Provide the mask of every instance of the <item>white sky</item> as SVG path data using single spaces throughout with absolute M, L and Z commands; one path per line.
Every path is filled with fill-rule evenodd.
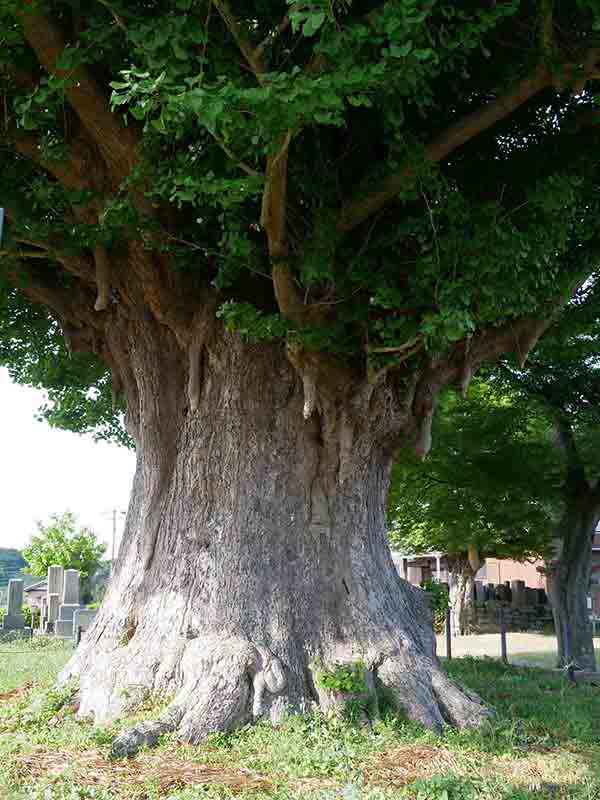
M 51 513 L 69 510 L 77 514 L 80 523 L 91 527 L 102 540 L 109 544 L 108 558 L 112 536 L 111 509 L 126 510 L 133 476 L 135 458 L 133 452 L 116 445 L 94 442 L 93 437 L 50 428 L 46 423 L 35 421 L 35 413 L 44 400 L 43 392 L 11 383 L 6 369 L 0 368 L 0 546 L 22 548 L 36 531 L 35 520 L 46 521 Z M 117 516 L 117 544 L 122 530 L 124 515 Z

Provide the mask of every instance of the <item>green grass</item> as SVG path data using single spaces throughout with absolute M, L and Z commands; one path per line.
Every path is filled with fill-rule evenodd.
M 133 718 L 108 729 L 95 729 L 89 721 L 78 720 L 69 706 L 63 704 L 70 690 L 53 690 L 54 676 L 72 652 L 64 644 L 30 644 L 0 645 L 0 694 L 32 682 L 32 688 L 0 701 L 0 799 L 7 800 L 215 800 L 236 797 L 240 800 L 459 800 L 600 800 L 600 690 L 587 686 L 574 687 L 562 677 L 535 669 L 506 667 L 491 659 L 454 659 L 447 668 L 453 678 L 480 693 L 496 712 L 495 720 L 480 732 L 447 730 L 438 736 L 390 712 L 368 728 L 315 713 L 287 718 L 278 728 L 266 723 L 246 727 L 229 734 L 215 734 L 198 747 L 182 745 L 167 736 L 157 750 L 142 752 L 133 763 L 109 762 L 110 738 Z M 154 716 L 166 698 L 146 695 L 134 719 Z M 203 785 L 191 785 L 190 773 L 208 781 Z
M 512 662 L 547 669 L 552 669 L 556 667 L 557 659 L 556 649 L 551 649 L 547 652 L 515 653 L 512 657 Z M 600 641 L 597 637 L 594 641 L 594 647 L 598 663 L 600 663 Z

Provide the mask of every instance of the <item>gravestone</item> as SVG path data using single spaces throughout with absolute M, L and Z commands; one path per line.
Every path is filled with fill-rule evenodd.
M 486 586 L 487 596 L 487 600 L 491 602 L 496 602 L 496 589 L 495 584 L 489 582 Z
M 537 605 L 538 601 L 538 593 L 536 588 L 526 587 L 525 591 L 526 593 L 526 600 L 527 606 L 533 606 Z
M 496 587 L 496 595 L 498 602 L 505 603 L 509 602 L 507 587 L 503 584 L 498 584 Z
M 48 612 L 46 628 L 46 633 L 53 633 L 55 629 L 55 625 L 58 618 L 58 615 L 60 603 L 60 596 L 56 593 L 52 593 L 48 595 Z
M 48 568 L 47 583 L 47 593 L 48 597 L 53 594 L 57 594 L 62 599 L 64 588 L 64 568 L 59 565 L 52 565 Z
M 79 597 L 80 595 L 80 574 L 78 570 L 72 569 L 68 569 L 64 571 L 64 586 L 62 600 L 55 626 L 55 635 L 69 637 L 73 636 L 73 628 L 74 614 L 80 607 Z
M 22 612 L 24 580 L 20 579 L 11 579 L 8 584 L 8 610 L 4 619 L 3 628 L 6 631 L 24 630 L 25 626 L 25 618 Z
M 540 605 L 546 605 L 547 603 L 547 597 L 546 592 L 544 588 L 539 588 L 536 590 L 537 594 L 537 603 Z
M 484 585 L 483 585 L 482 581 L 477 580 L 474 581 L 475 601 L 477 603 L 484 603 L 486 598 Z
M 512 606 L 515 608 L 521 608 L 525 606 L 527 601 L 526 588 L 525 582 L 522 580 L 514 580 L 511 582 L 512 598 Z
M 81 633 L 85 633 L 92 623 L 96 615 L 96 610 L 81 608 L 75 611 L 73 621 L 73 636 L 78 640 Z
M 48 608 L 48 601 L 47 594 L 41 598 L 40 613 L 40 624 L 39 629 L 41 633 L 45 632 L 47 620 Z

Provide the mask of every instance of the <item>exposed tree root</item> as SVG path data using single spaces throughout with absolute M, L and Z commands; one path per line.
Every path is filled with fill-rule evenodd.
M 197 744 L 212 732 L 226 731 L 260 718 L 277 719 L 284 707 L 276 707 L 276 699 L 287 687 L 286 671 L 280 661 L 264 648 L 234 637 L 223 640 L 214 637 L 191 641 L 186 647 L 181 662 L 182 686 L 174 701 L 157 720 L 142 722 L 120 734 L 113 742 L 112 753 L 114 757 L 133 757 L 141 747 L 155 745 L 162 734 L 175 732 L 181 741 Z M 325 689 L 313 677 L 312 681 L 317 697 L 316 703 L 311 703 L 327 713 L 342 713 L 348 702 L 353 701 L 371 715 L 377 714 L 377 688 L 381 687 L 400 711 L 429 728 L 439 730 L 447 723 L 462 727 L 477 727 L 490 717 L 490 713 L 477 696 L 458 687 L 448 678 L 435 661 L 403 648 L 399 653 L 368 664 L 363 688 L 350 693 Z M 337 660 L 329 666 L 338 667 L 342 662 Z

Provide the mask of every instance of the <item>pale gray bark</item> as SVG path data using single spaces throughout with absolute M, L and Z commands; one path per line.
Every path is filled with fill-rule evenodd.
M 448 568 L 449 600 L 451 631 L 453 636 L 466 635 L 469 631 L 470 614 L 472 607 L 472 600 L 474 588 L 474 580 L 475 574 L 466 556 L 456 556 L 447 558 Z
M 462 725 L 477 725 L 489 714 L 478 699 L 462 691 L 445 677 L 437 660 L 430 613 L 421 592 L 399 578 L 392 562 L 386 535 L 386 503 L 390 468 L 406 408 L 388 386 L 368 387 L 340 401 L 317 394 L 314 411 L 306 418 L 303 384 L 280 345 L 250 346 L 234 335 L 220 332 L 203 351 L 202 379 L 192 412 L 187 402 L 185 363 L 168 340 L 159 346 L 145 329 L 127 347 L 135 388 L 129 387 L 128 422 L 139 449 L 131 506 L 116 569 L 96 621 L 62 676 L 80 675 L 81 712 L 102 724 L 124 714 L 148 688 L 172 695 L 173 701 L 161 719 L 130 732 L 115 743 L 115 754 L 125 754 L 171 729 L 186 741 L 197 742 L 214 730 L 226 730 L 254 719 L 278 720 L 286 709 L 300 711 L 326 701 L 315 683 L 314 665 L 364 661 L 370 685 L 383 684 L 407 715 L 435 728 L 446 722 Z

